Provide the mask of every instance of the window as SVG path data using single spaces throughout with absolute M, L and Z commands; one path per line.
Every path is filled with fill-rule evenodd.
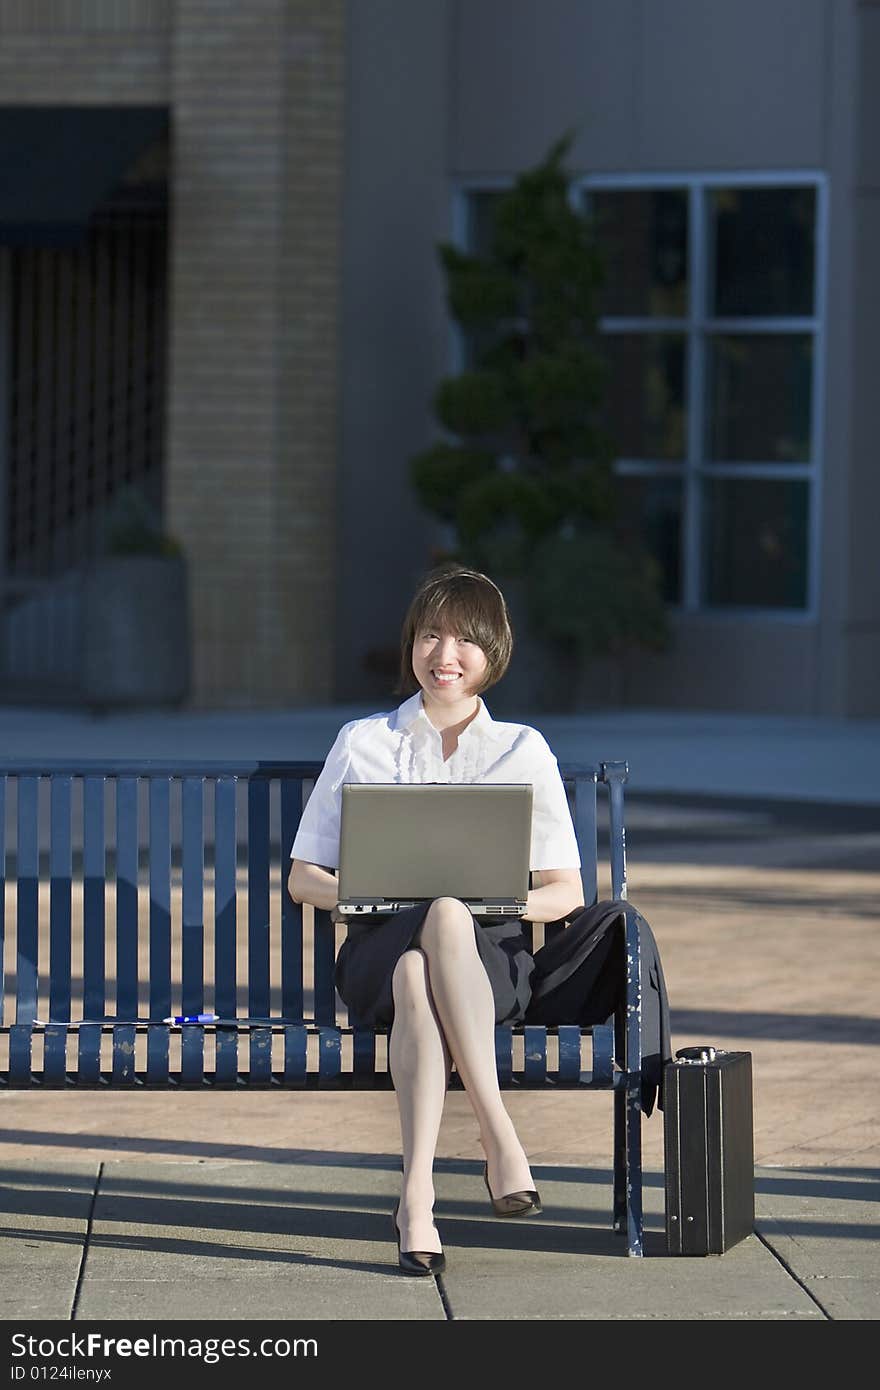
M 666 179 L 658 186 L 586 180 L 580 187 L 581 206 L 594 218 L 607 270 L 600 311 L 610 370 L 606 423 L 618 445 L 617 471 L 623 506 L 662 566 L 667 597 L 687 609 L 809 610 L 815 585 L 811 538 L 818 442 L 816 432 L 817 249 L 821 184 L 815 179 Z
M 583 211 L 593 218 L 606 267 L 599 310 L 609 369 L 604 421 L 616 446 L 619 495 L 625 520 L 650 548 L 661 566 L 667 600 L 688 610 L 806 613 L 815 608 L 819 349 L 821 333 L 820 277 L 824 186 L 819 176 L 759 175 L 584 179 L 574 189 Z M 493 206 L 500 189 L 468 189 L 463 240 L 477 252 L 488 244 Z

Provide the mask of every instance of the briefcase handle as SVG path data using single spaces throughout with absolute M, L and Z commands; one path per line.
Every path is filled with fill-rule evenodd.
M 727 1050 L 708 1045 L 689 1047 L 677 1050 L 675 1055 L 677 1061 L 693 1064 L 707 1064 L 715 1061 L 717 1057 L 728 1055 Z

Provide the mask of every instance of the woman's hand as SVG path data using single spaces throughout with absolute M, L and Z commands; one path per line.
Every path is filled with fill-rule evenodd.
M 523 918 L 528 921 L 543 923 L 562 920 L 570 915 L 574 909 L 583 905 L 584 895 L 580 870 L 575 868 L 532 870 L 533 888 L 528 892 Z

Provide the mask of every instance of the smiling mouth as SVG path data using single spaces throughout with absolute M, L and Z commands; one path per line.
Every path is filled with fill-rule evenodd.
M 460 678 L 460 673 L 451 673 L 446 675 L 433 671 L 431 673 L 433 677 L 438 683 L 448 685 L 453 683 Z

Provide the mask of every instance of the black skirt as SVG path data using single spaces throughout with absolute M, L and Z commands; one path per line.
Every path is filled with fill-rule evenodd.
M 390 1025 L 394 1015 L 392 976 L 400 956 L 411 946 L 432 903 L 425 902 L 414 907 L 371 919 L 352 922 L 337 957 L 335 972 L 336 987 L 356 1024 L 373 1027 Z M 496 1023 L 514 1024 L 523 1020 L 531 995 L 531 980 L 535 961 L 519 917 L 501 917 L 487 922 L 474 918 L 475 939 L 480 957 L 490 982 L 495 1002 Z
M 630 903 L 611 899 L 574 912 L 566 927 L 533 954 L 520 918 L 502 918 L 485 923 L 474 918 L 475 941 L 492 988 L 497 1024 L 595 1025 L 615 1015 L 622 1049 L 623 1006 L 625 995 L 626 962 L 623 927 L 627 916 L 638 926 L 642 964 L 642 1108 L 650 1116 L 661 1088 L 662 1066 L 672 1058 L 668 999 L 658 948 L 649 925 Z M 394 1012 L 391 979 L 399 957 L 409 948 L 431 904 L 425 903 L 370 923 L 353 922 L 336 960 L 336 985 L 355 1023 L 378 1028 L 392 1024 Z
M 474 918 L 475 942 L 493 992 L 496 1024 L 515 1024 L 524 1022 L 589 1024 L 607 1019 L 619 1001 L 623 977 L 623 936 L 611 930 L 621 910 L 618 904 L 600 904 L 590 909 L 579 908 L 565 924 L 566 928 L 534 953 L 520 917 L 504 917 L 488 920 Z M 431 904 L 427 901 L 412 908 L 351 923 L 347 939 L 340 948 L 335 968 L 335 984 L 355 1023 L 369 1027 L 390 1026 L 394 1014 L 392 976 L 400 956 L 411 947 Z

